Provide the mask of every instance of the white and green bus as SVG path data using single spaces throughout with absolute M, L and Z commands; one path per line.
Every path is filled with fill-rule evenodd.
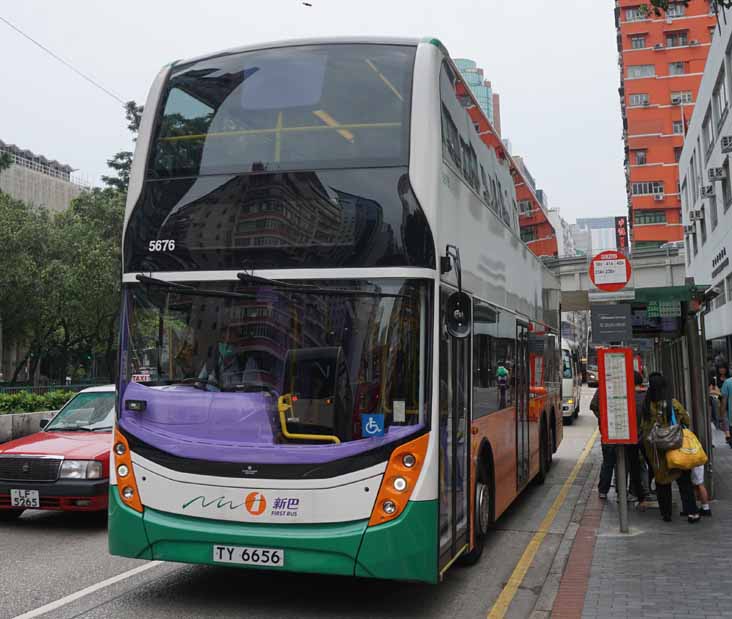
M 109 545 L 112 554 L 147 559 L 436 582 L 456 560 L 477 561 L 489 529 L 530 481 L 543 481 L 561 437 L 558 283 L 520 239 L 510 159 L 438 40 L 353 38 L 263 44 L 176 62 L 160 71 L 146 102 L 133 164 L 125 218 L 118 402 L 110 486 Z

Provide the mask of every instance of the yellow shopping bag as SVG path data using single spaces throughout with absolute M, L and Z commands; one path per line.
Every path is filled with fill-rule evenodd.
M 706 464 L 708 458 L 702 447 L 700 442 L 694 433 L 687 429 L 683 429 L 683 442 L 681 447 L 677 449 L 667 451 L 665 455 L 668 468 L 673 469 L 690 470 L 698 466 Z

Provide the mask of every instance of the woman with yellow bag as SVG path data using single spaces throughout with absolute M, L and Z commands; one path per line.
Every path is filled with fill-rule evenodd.
M 653 468 L 657 495 L 661 515 L 664 521 L 672 521 L 672 502 L 671 483 L 675 480 L 678 486 L 684 512 L 689 523 L 697 523 L 700 517 L 694 494 L 689 470 L 682 470 L 668 467 L 666 454 L 683 446 L 683 435 L 682 426 L 690 426 L 690 418 L 688 413 L 678 401 L 669 396 L 667 382 L 662 374 L 655 372 L 649 376 L 649 386 L 642 410 L 641 428 L 646 453 Z

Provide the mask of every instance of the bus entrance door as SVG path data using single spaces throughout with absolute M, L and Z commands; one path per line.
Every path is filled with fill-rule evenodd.
M 529 367 L 528 342 L 528 326 L 517 322 L 516 342 L 517 348 L 514 381 L 516 392 L 515 398 L 516 414 L 516 442 L 517 464 L 517 487 L 520 491 L 529 480 L 530 470 L 529 421 L 529 378 L 530 374 Z
M 470 338 L 460 339 L 453 337 L 443 330 L 440 345 L 440 422 L 439 433 L 440 455 L 440 480 L 439 485 L 440 507 L 440 570 L 451 563 L 457 555 L 468 547 L 468 483 L 470 438 L 468 425 L 470 400 L 469 382 L 470 360 Z M 447 295 L 443 290 L 442 299 L 442 312 Z

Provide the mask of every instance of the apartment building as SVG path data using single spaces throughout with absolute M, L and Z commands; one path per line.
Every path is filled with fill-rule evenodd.
M 688 275 L 694 278 L 697 284 L 713 285 L 719 294 L 709 303 L 705 317 L 705 329 L 709 347 L 710 358 L 722 353 L 729 361 L 732 355 L 732 269 L 729 262 L 732 257 L 732 183 L 729 160 L 732 155 L 732 120 L 729 110 L 729 94 L 732 89 L 732 10 L 720 9 L 719 24 L 713 38 L 679 163 L 684 231 Z
M 648 3 L 637 0 L 616 0 L 615 14 L 621 83 L 619 90 L 623 120 L 623 137 L 625 144 L 625 166 L 632 245 L 634 249 L 658 247 L 667 242 L 681 240 L 683 236 L 678 164 L 702 76 L 717 20 L 708 0 L 691 0 L 685 2 L 671 2 L 667 12 L 657 17 Z
M 515 186 L 521 238 L 536 256 L 557 256 L 558 250 L 556 233 L 549 219 L 548 210 L 543 201 L 541 192 L 522 158 L 518 156 L 512 156 L 509 140 L 501 136 L 500 121 L 500 98 L 492 89 L 491 82 L 485 79 L 484 72 L 473 59 L 456 59 L 456 65 L 475 98 L 482 113 L 483 119 L 475 111 L 471 111 L 471 118 L 476 124 L 483 140 L 494 147 L 507 158 Z

